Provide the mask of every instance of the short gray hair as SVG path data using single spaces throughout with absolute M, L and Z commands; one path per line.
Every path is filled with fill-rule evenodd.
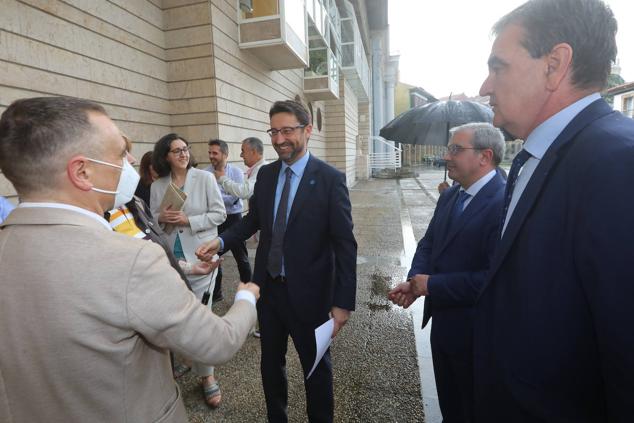
M 33 193 L 55 190 L 58 183 L 57 176 L 63 173 L 68 161 L 73 155 L 81 154 L 99 158 L 104 150 L 97 130 L 90 120 L 90 112 L 108 116 L 103 107 L 91 101 L 69 97 L 41 97 L 16 100 L 5 111 L 0 119 L 0 168 L 13 185 L 20 196 Z
M 255 137 L 248 137 L 242 141 L 242 143 L 248 145 L 251 149 L 256 151 L 258 154 L 262 155 L 263 153 L 263 143 L 259 138 Z
M 473 134 L 472 143 L 473 147 L 479 149 L 491 149 L 493 152 L 493 162 L 497 167 L 503 159 L 506 145 L 502 131 L 489 123 L 481 122 L 469 123 L 449 129 L 452 137 L 459 132 L 469 132 Z

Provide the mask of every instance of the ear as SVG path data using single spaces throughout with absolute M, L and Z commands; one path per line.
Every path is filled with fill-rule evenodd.
M 309 124 L 304 128 L 304 132 L 307 139 L 311 136 L 312 132 L 312 128 L 313 128 L 311 124 Z
M 571 70 L 573 55 L 573 49 L 568 43 L 561 43 L 554 46 L 552 50 L 546 55 L 547 69 L 547 89 L 551 91 L 556 91 L 569 74 Z
M 72 185 L 78 189 L 84 191 L 89 191 L 93 186 L 92 182 L 90 182 L 90 172 L 88 168 L 86 159 L 82 156 L 76 156 L 71 158 L 67 164 L 67 168 L 66 168 L 68 177 Z
M 493 163 L 493 151 L 490 149 L 483 149 L 485 150 L 481 150 L 481 158 L 480 163 L 483 165 L 487 165 Z

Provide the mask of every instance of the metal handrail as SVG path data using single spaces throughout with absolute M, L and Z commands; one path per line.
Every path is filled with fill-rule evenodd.
M 372 152 L 369 154 L 368 167 L 369 174 L 372 170 L 391 169 L 396 170 L 402 168 L 402 148 L 397 147 L 381 137 L 369 137 L 369 145 L 373 147 L 373 141 L 377 141 L 385 146 L 389 147 L 389 151 L 383 152 Z

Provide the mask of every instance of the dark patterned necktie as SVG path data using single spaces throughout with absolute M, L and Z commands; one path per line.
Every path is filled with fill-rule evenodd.
M 285 180 L 273 227 L 271 242 L 267 265 L 267 269 L 272 278 L 277 278 L 281 273 L 282 269 L 283 247 L 283 243 L 287 220 L 288 201 L 290 189 L 290 184 L 292 173 L 291 167 L 287 167 L 285 171 Z
M 462 213 L 464 209 L 464 204 L 467 199 L 472 196 L 464 190 L 460 190 L 458 196 L 454 205 L 452 216 L 452 225 L 456 222 Z
M 501 238 L 507 213 L 509 208 L 518 175 L 520 170 L 531 156 L 529 152 L 523 149 L 514 157 L 512 164 L 507 180 L 506 185 L 504 206 L 501 219 L 500 232 L 500 238 Z

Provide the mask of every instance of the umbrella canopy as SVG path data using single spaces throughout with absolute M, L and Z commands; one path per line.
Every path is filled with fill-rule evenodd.
M 437 101 L 411 109 L 399 115 L 380 130 L 380 136 L 386 139 L 406 144 L 431 145 L 447 146 L 449 137 L 449 128 L 472 122 L 492 122 L 493 112 L 488 106 L 472 101 L 450 101 Z

